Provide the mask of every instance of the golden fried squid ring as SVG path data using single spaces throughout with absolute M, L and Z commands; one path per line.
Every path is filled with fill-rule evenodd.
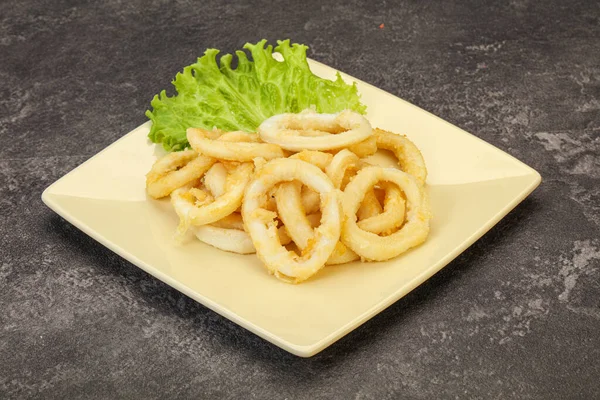
M 398 186 L 387 182 L 382 185 L 385 189 L 384 208 L 381 213 L 365 219 L 359 219 L 357 223 L 360 229 L 376 234 L 388 235 L 402 226 L 405 218 L 405 201 L 403 197 L 402 192 Z M 366 192 L 368 194 L 373 192 Z
M 383 212 L 383 208 L 381 204 L 377 199 L 372 189 L 366 193 L 357 213 L 358 220 L 363 220 L 375 217 Z
M 260 138 L 257 134 L 240 131 L 231 131 L 233 132 L 228 132 L 220 134 L 220 136 L 216 137 L 219 141 L 234 142 L 261 143 Z
M 354 261 L 359 260 L 360 258 L 357 253 L 356 253 L 346 246 L 343 242 L 339 241 L 336 245 L 334 251 L 330 257 L 327 261 L 326 265 L 336 265 L 343 264 Z
M 226 140 L 215 140 L 210 138 L 207 130 L 196 128 L 189 128 L 187 131 L 187 138 L 191 147 L 199 153 L 208 156 L 224 160 L 243 162 L 249 162 L 258 157 L 268 160 L 275 158 L 286 157 L 280 147 L 274 144 L 250 142 L 232 142 L 228 141 L 245 134 L 241 132 L 236 132 L 235 137 L 231 137 Z
M 323 171 L 325 171 L 327 167 L 333 159 L 333 155 L 325 152 L 305 150 L 290 156 L 291 159 L 299 159 L 310 163 L 318 167 Z M 311 214 L 319 210 L 320 204 L 320 195 L 304 185 L 302 188 L 302 203 L 307 214 Z
M 193 227 L 192 229 L 199 240 L 216 248 L 227 251 L 240 254 L 251 254 L 256 252 L 255 248 L 249 235 L 233 221 L 224 222 L 229 218 L 227 217 L 222 220 L 216 222 L 212 224 Z M 281 243 L 285 245 L 291 242 L 291 239 L 283 227 L 280 227 L 277 232 Z M 235 213 L 230 216 L 238 216 L 233 218 L 236 220 L 239 216 L 239 221 L 243 224 L 240 214 Z
M 320 195 L 316 192 L 303 185 L 301 193 L 302 199 L 302 204 L 307 215 L 308 214 L 312 214 L 318 211 L 320 207 Z
M 306 215 L 302 205 L 301 189 L 302 184 L 297 181 L 280 183 L 275 196 L 279 217 L 284 225 L 287 232 L 299 249 L 303 251 L 315 240 L 315 233 L 313 228 L 319 224 L 321 215 L 319 214 Z M 350 250 L 342 243 L 338 242 L 332 254 L 327 261 L 328 265 L 335 264 L 339 264 L 355 260 L 359 258 L 355 253 Z
M 377 144 L 376 139 L 373 134 L 370 137 L 363 141 L 355 144 L 348 147 L 348 149 L 359 157 L 362 158 L 370 156 L 377 152 Z
M 201 226 L 197 226 L 192 228 L 196 236 L 199 240 L 216 248 L 226 251 L 241 254 L 251 254 L 256 252 L 250 236 L 243 230 L 223 228 L 212 225 L 205 225 Z
M 342 264 L 354 261 L 359 259 L 360 257 L 354 252 L 346 246 L 340 241 L 337 244 L 335 249 L 331 256 L 327 261 L 326 265 L 331 265 Z M 317 226 L 320 222 L 321 214 L 319 213 L 315 213 L 313 214 L 307 215 L 307 218 L 313 228 Z
M 230 229 L 245 230 L 243 220 L 241 214 L 235 212 L 219 220 L 212 223 L 211 225 L 217 227 L 225 229 Z
M 152 197 L 158 199 L 169 195 L 172 191 L 193 181 L 201 177 L 216 161 L 212 158 L 204 156 L 199 156 L 197 152 L 193 150 L 188 150 L 184 151 L 169 153 L 156 161 L 149 172 L 146 176 L 146 189 L 148 194 Z
M 327 167 L 332 161 L 333 155 L 326 152 L 305 150 L 288 157 L 294 159 L 299 159 L 310 163 L 318 167 L 323 171 L 325 171 Z
M 281 114 L 270 117 L 259 126 L 257 130 L 262 140 L 266 142 L 278 145 L 287 150 L 295 151 L 310 150 L 332 150 L 356 144 L 365 140 L 372 135 L 372 129 L 368 120 L 358 113 L 348 110 L 335 114 L 319 114 L 311 110 L 306 110 L 298 114 Z M 318 131 L 329 133 L 322 136 Z
M 204 178 L 204 183 L 206 187 L 211 193 L 214 197 L 218 197 L 222 195 L 225 191 L 226 181 L 228 174 L 227 169 L 223 163 L 216 163 L 205 173 Z
M 313 228 L 307 218 L 302 202 L 301 192 L 302 184 L 298 181 L 284 182 L 279 184 L 275 193 L 275 197 L 278 215 L 280 219 L 283 223 L 288 233 L 292 239 L 300 249 L 306 248 L 310 239 L 314 238 Z
M 422 187 L 413 176 L 392 168 L 368 167 L 359 171 L 356 176 L 346 187 L 343 196 L 343 204 L 345 217 L 341 238 L 342 242 L 359 255 L 362 259 L 372 261 L 383 261 L 394 257 L 424 242 L 428 235 L 430 214 L 426 196 L 423 192 Z M 387 181 L 396 184 L 405 194 L 407 206 L 406 221 L 402 228 L 388 236 L 380 236 L 360 229 L 357 223 L 356 213 L 366 192 L 380 181 Z
M 237 166 L 227 178 L 226 182 L 225 193 L 210 202 L 197 203 L 197 197 L 195 194 L 199 189 L 195 188 L 183 187 L 174 191 L 171 195 L 171 202 L 177 214 L 180 218 L 180 224 L 178 228 L 178 233 L 183 234 L 191 224 L 196 226 L 209 224 L 222 219 L 231 214 L 241 205 L 245 188 L 252 177 L 253 167 L 253 163 L 242 163 Z
M 254 178 L 247 188 L 244 198 L 242 209 L 242 215 L 247 229 L 257 250 L 257 254 L 268 270 L 280 279 L 296 283 L 307 279 L 323 267 L 333 252 L 339 240 L 341 228 L 341 211 L 338 192 L 324 173 L 317 167 L 304 161 L 293 159 L 274 159 L 264 165 L 262 169 L 255 174 Z M 303 251 L 301 256 L 288 250 L 282 246 L 276 234 L 276 220 L 277 214 L 264 208 L 267 201 L 267 192 L 278 183 L 297 180 L 320 194 L 321 198 L 321 225 L 314 230 L 315 237 Z
M 378 148 L 392 151 L 398 160 L 400 168 L 405 172 L 415 177 L 420 184 L 424 184 L 427 177 L 427 171 L 425 163 L 421 153 L 417 147 L 405 136 L 378 129 L 373 130 L 376 140 Z
M 325 171 L 335 187 L 343 190 L 342 183 L 348 170 L 358 170 L 361 166 L 361 160 L 357 155 L 346 149 L 343 149 L 335 155 L 327 166 Z
M 398 227 L 402 223 L 404 216 L 404 211 L 395 215 L 391 209 L 392 206 L 403 202 L 401 192 L 396 192 L 390 195 L 394 198 L 389 200 L 389 211 L 385 213 L 372 188 L 365 195 L 357 214 L 360 221 L 369 221 L 365 223 L 366 230 L 375 233 L 380 233 L 392 230 Z M 327 167 L 326 172 L 329 177 L 336 188 L 344 189 L 344 179 L 349 171 L 356 171 L 366 165 L 358 156 L 346 149 L 338 152 Z

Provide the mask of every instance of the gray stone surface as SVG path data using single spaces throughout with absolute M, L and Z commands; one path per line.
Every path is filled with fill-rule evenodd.
M 393 398 L 578 399 L 600 398 L 600 4 L 596 1 L 473 1 L 273 2 L 226 3 L 217 1 L 23 1 L 0 2 L 0 335 L 0 398 L 168 398 L 389 399 Z M 174 74 L 210 46 L 230 51 L 263 37 L 272 40 L 288 37 L 311 46 L 310 56 L 399 96 L 485 139 L 539 170 L 545 180 L 533 194 L 471 248 L 425 284 L 316 357 L 305 360 L 285 353 L 158 281 L 90 239 L 45 207 L 39 197 L 45 187 L 146 119 L 143 113 L 155 93 L 167 86 Z

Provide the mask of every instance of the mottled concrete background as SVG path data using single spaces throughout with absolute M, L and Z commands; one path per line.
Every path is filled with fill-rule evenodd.
M 597 1 L 466 1 L 278 2 L 254 1 L 234 6 L 217 1 L 25 1 L 0 2 L 0 398 L 188 398 L 389 399 L 393 398 L 582 399 L 600 398 L 600 6 Z M 264 37 L 271 40 L 288 37 L 311 46 L 310 56 L 399 96 L 487 140 L 540 171 L 545 181 L 532 195 L 470 249 L 424 285 L 316 357 L 302 360 L 278 349 L 154 279 L 79 232 L 44 206 L 39 197 L 45 187 L 145 120 L 143 113 L 153 95 L 168 84 L 173 75 L 210 46 L 229 51 Z

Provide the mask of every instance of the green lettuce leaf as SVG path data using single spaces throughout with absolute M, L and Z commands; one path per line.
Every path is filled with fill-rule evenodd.
M 291 44 L 289 40 L 279 41 L 275 48 L 271 45 L 266 46 L 267 41 L 263 40 L 255 44 L 248 43 L 243 47 L 251 53 L 252 61 L 243 50 L 236 51 L 237 65 L 235 69 L 231 67 L 233 56 L 227 53 L 217 62 L 218 49 L 209 49 L 193 64 L 184 68 L 173 81 L 177 94 L 169 98 L 164 90 L 151 101 L 152 111 L 146 111 L 146 115 L 153 123 L 148 137 L 155 143 L 161 143 L 167 151 L 178 151 L 189 147 L 186 137 L 186 129 L 190 127 L 209 129 L 216 127 L 227 131 L 238 130 L 253 132 L 264 120 L 273 115 L 288 112 L 296 113 L 313 106 L 318 112 L 329 113 L 350 109 L 365 114 L 366 108 L 360 101 L 356 85 L 346 84 L 338 73 L 335 81 L 319 78 L 310 71 L 306 56 L 307 45 Z M 283 57 L 282 63 L 273 58 L 273 51 L 279 52 Z

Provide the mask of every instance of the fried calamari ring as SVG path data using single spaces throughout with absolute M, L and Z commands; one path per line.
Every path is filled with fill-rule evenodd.
M 200 206 L 214 202 L 214 197 L 207 191 L 202 188 L 191 186 L 188 191 L 187 194 L 190 198 L 194 198 L 194 201 L 197 206 Z
M 346 149 L 343 149 L 335 155 L 327 166 L 325 171 L 335 187 L 338 188 L 343 189 L 342 184 L 345 176 L 349 169 L 356 171 L 362 167 L 361 160 L 357 155 Z
M 212 201 L 207 203 L 198 204 L 193 192 L 195 188 L 183 187 L 174 191 L 171 195 L 171 202 L 176 212 L 180 218 L 180 224 L 178 228 L 178 233 L 183 234 L 191 224 L 196 226 L 209 224 L 222 219 L 231 214 L 241 205 L 245 188 L 252 177 L 253 168 L 253 164 L 249 163 L 242 163 L 234 169 L 232 173 L 227 177 L 225 191 L 223 194 Z
M 258 157 L 268 160 L 285 156 L 281 148 L 276 145 L 267 143 L 245 142 L 232 142 L 224 140 L 218 140 L 210 139 L 207 130 L 196 128 L 189 128 L 187 131 L 187 138 L 192 148 L 201 154 L 219 159 L 242 162 L 249 162 Z M 236 132 L 236 136 L 244 135 L 242 132 Z
M 302 204 L 307 215 L 308 214 L 312 214 L 318 211 L 320 207 L 320 194 L 303 185 L 301 193 L 302 200 Z
M 226 251 L 241 254 L 251 254 L 256 252 L 250 236 L 243 230 L 223 228 L 211 225 L 202 225 L 193 228 L 195 235 L 199 240 L 216 248 Z
M 336 265 L 343 264 L 358 260 L 360 259 L 360 256 L 352 250 L 346 246 L 343 242 L 339 241 L 336 245 L 335 249 L 330 257 L 327 261 L 326 265 Z
M 254 178 L 248 186 L 245 194 L 242 209 L 242 215 L 247 229 L 257 250 L 257 254 L 269 271 L 279 278 L 297 283 L 307 279 L 323 267 L 333 252 L 339 240 L 341 228 L 341 212 L 338 192 L 324 173 L 317 167 L 304 161 L 293 159 L 274 159 L 264 165 L 262 169 L 255 174 Z M 315 237 L 303 251 L 301 256 L 288 250 L 282 246 L 276 234 L 276 213 L 263 208 L 267 201 L 267 194 L 270 189 L 281 182 L 287 182 L 297 180 L 320 194 L 322 215 L 320 226 L 314 230 Z
M 373 155 L 377 152 L 377 147 L 376 138 L 372 135 L 363 141 L 350 146 L 346 148 L 358 156 L 358 157 L 363 158 Z
M 332 154 L 319 151 L 315 151 L 305 150 L 290 156 L 291 159 L 299 159 L 310 163 L 318 167 L 324 172 L 333 158 Z M 319 194 L 304 185 L 302 188 L 302 203 L 307 214 L 313 213 L 319 210 L 320 204 L 320 198 Z
M 333 158 L 333 155 L 328 153 L 317 151 L 310 151 L 306 150 L 292 155 L 288 158 L 295 159 L 299 159 L 310 163 L 318 167 L 323 171 L 324 171 Z M 320 204 L 320 195 L 306 186 L 302 186 L 302 204 L 306 213 L 307 214 L 311 214 L 319 210 Z M 275 208 L 271 206 L 270 210 L 275 210 Z
M 217 223 L 193 227 L 192 229 L 199 240 L 216 248 L 227 251 L 240 254 L 251 254 L 256 252 L 255 248 L 249 235 L 242 229 L 218 226 L 219 220 Z M 285 245 L 292 241 L 283 227 L 280 227 L 277 232 L 281 243 Z
M 227 169 L 223 163 L 216 163 L 204 174 L 204 184 L 214 197 L 218 197 L 222 195 L 225 191 L 226 181 L 228 174 Z
M 259 143 L 260 143 L 260 138 L 257 134 L 240 131 L 233 131 L 231 132 L 222 133 L 219 137 L 214 138 L 220 140 L 218 141 L 235 142 Z
M 245 230 L 243 220 L 241 214 L 235 212 L 219 220 L 214 222 L 210 225 L 221 228 L 226 229 L 230 229 Z
M 428 235 L 430 214 L 426 196 L 423 192 L 422 187 L 413 176 L 402 171 L 391 168 L 373 167 L 368 167 L 359 171 L 355 178 L 346 186 L 343 196 L 343 206 L 346 217 L 343 224 L 341 240 L 364 260 L 375 261 L 383 261 L 394 257 L 424 242 Z M 392 182 L 397 185 L 405 194 L 407 206 L 406 221 L 402 228 L 388 236 L 383 237 L 360 229 L 357 223 L 356 213 L 366 192 L 376 184 L 382 181 Z
M 299 159 L 310 163 L 318 167 L 323 171 L 324 171 L 331 162 L 334 156 L 331 154 L 319 151 L 304 150 L 289 157 L 289 158 L 294 159 Z
M 156 161 L 149 172 L 146 176 L 146 189 L 148 194 L 152 197 L 158 199 L 169 195 L 172 191 L 193 181 L 201 177 L 216 161 L 212 158 L 204 156 L 199 156 L 197 152 L 193 150 L 188 150 L 184 151 L 169 153 Z
M 361 258 L 353 251 L 346 246 L 339 240 L 332 254 L 325 265 L 336 265 L 343 264 L 354 261 L 355 261 Z M 319 225 L 320 221 L 321 215 L 320 213 L 316 213 L 308 215 L 307 214 L 307 218 L 313 228 Z
M 366 193 L 357 213 L 358 220 L 363 220 L 375 217 L 383 212 L 383 208 L 381 204 L 378 200 L 373 190 L 371 190 Z
M 283 182 L 278 185 L 275 196 L 277 208 L 277 212 L 289 235 L 300 249 L 304 249 L 308 246 L 309 240 L 314 239 L 314 235 L 313 228 L 307 217 L 302 204 L 301 192 L 302 184 L 298 181 Z
M 357 223 L 360 229 L 376 234 L 389 235 L 403 225 L 405 217 L 405 201 L 402 192 L 398 186 L 386 182 L 381 186 L 385 188 L 384 208 L 382 212 L 369 218 L 363 219 L 359 219 Z
M 231 230 L 236 230 L 245 231 L 244 223 L 242 217 L 238 212 L 235 212 L 209 225 L 216 227 Z M 292 240 L 285 229 L 285 226 L 278 227 L 278 235 L 280 239 L 281 244 L 285 245 L 289 244 Z
M 302 201 L 301 190 L 302 184 L 298 181 L 279 183 L 275 198 L 277 203 L 277 210 L 280 218 L 288 234 L 300 250 L 303 251 L 315 240 L 314 228 L 319 225 L 321 218 L 321 214 L 312 214 L 307 216 L 303 208 Z M 332 254 L 326 262 L 327 265 L 340 264 L 359 259 L 358 255 L 350 250 L 342 243 L 338 242 Z
M 400 168 L 405 172 L 415 177 L 420 184 L 424 184 L 427 177 L 427 169 L 422 155 L 418 148 L 405 136 L 378 129 L 373 130 L 376 140 L 378 148 L 392 151 L 398 160 Z
M 383 217 L 378 217 L 383 214 L 383 209 L 373 190 L 371 190 L 366 193 L 359 209 L 357 213 L 359 220 L 367 220 L 373 218 L 378 218 L 367 223 L 367 227 L 376 229 L 380 229 L 378 233 L 396 228 L 400 222 L 401 224 L 400 215 L 393 219 L 389 219 L 393 214 L 389 212 Z M 326 169 L 327 174 L 336 188 L 344 189 L 344 178 L 351 172 L 355 172 L 366 165 L 357 155 L 346 149 L 343 149 L 336 154 Z
M 335 114 L 319 114 L 313 111 L 306 110 L 298 114 L 281 114 L 270 117 L 259 126 L 257 130 L 262 140 L 266 142 L 278 145 L 287 150 L 295 151 L 310 150 L 330 150 L 345 147 L 362 142 L 372 135 L 372 129 L 368 120 L 358 113 L 348 110 Z M 328 132 L 324 136 L 319 132 Z

